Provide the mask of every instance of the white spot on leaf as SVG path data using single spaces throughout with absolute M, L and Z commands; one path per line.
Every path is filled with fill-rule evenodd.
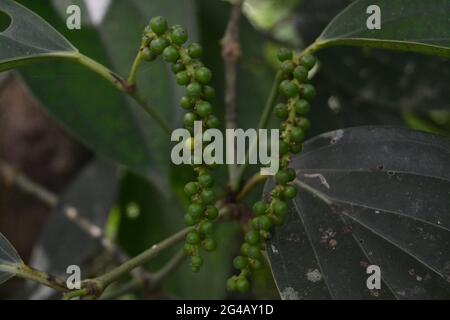
M 286 287 L 280 294 L 282 299 L 285 300 L 299 300 L 300 298 L 298 292 L 296 291 L 291 287 Z
M 306 274 L 308 282 L 309 281 L 310 281 L 314 283 L 322 280 L 322 276 L 321 272 L 317 269 L 313 269 L 315 270 L 310 271 Z

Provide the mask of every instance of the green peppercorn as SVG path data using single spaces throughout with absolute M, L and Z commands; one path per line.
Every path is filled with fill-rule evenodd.
M 247 232 L 245 236 L 245 241 L 250 244 L 252 245 L 256 245 L 259 244 L 260 238 L 259 234 L 257 231 L 251 230 Z
M 301 94 L 304 99 L 309 101 L 313 100 L 316 96 L 316 91 L 314 86 L 310 84 L 303 84 L 301 88 Z
M 276 216 L 282 217 L 286 215 L 287 214 L 289 209 L 287 204 L 286 203 L 286 202 L 280 200 L 276 200 L 273 205 L 273 210 Z
M 256 229 L 262 230 L 266 230 L 264 231 L 270 230 L 272 226 L 272 222 L 270 218 L 267 216 L 259 216 L 261 217 L 257 217 L 256 224 L 258 228 Z
M 191 58 L 196 59 L 200 58 L 203 54 L 203 51 L 202 46 L 197 43 L 193 43 L 189 45 L 188 49 L 188 53 Z
M 214 251 L 217 247 L 216 241 L 214 239 L 210 238 L 206 238 L 202 243 L 202 247 L 203 247 L 205 251 L 210 252 Z
M 202 216 L 204 212 L 204 206 L 200 204 L 196 203 L 193 203 L 189 205 L 188 210 L 188 215 L 189 213 L 192 217 L 197 218 Z
M 254 204 L 252 209 L 256 216 L 260 216 L 265 214 L 268 208 L 268 206 L 265 202 L 261 201 L 259 201 Z
M 251 259 L 250 263 L 250 267 L 251 265 L 252 269 L 257 270 L 261 270 L 263 267 L 263 265 L 261 261 L 259 260 Z
M 276 173 L 275 178 L 275 180 L 278 185 L 286 185 L 289 181 L 289 175 L 287 171 L 285 170 L 280 170 Z
M 152 61 L 156 58 L 148 47 L 147 47 L 143 49 L 141 53 L 142 57 L 144 60 L 149 62 Z
M 200 117 L 205 118 L 211 114 L 213 110 L 213 109 L 212 105 L 208 102 L 204 101 L 202 101 L 197 104 L 196 111 Z
M 229 278 L 227 281 L 227 290 L 231 292 L 237 291 L 236 280 L 233 278 Z
M 168 26 L 167 27 L 167 22 L 165 18 L 161 16 L 158 16 L 151 19 L 149 24 L 152 30 L 155 34 L 160 35 L 164 34 L 167 30 Z
M 300 143 L 298 144 L 294 144 L 290 146 L 290 151 L 294 154 L 299 154 L 302 150 L 302 144 Z
M 212 222 L 210 221 L 203 221 L 200 225 L 200 232 L 205 233 L 203 234 L 208 234 L 212 233 L 214 226 Z
M 194 105 L 193 101 L 189 98 L 185 96 L 181 98 L 180 103 L 181 107 L 184 109 L 189 110 L 193 109 Z
M 180 72 L 185 70 L 185 68 L 184 64 L 180 63 L 176 63 L 172 65 L 172 70 L 175 75 L 179 73 Z
M 195 77 L 198 82 L 205 85 L 209 83 L 211 81 L 212 77 L 212 73 L 209 69 L 205 67 L 200 67 L 202 68 L 197 69 L 195 73 Z
M 204 98 L 209 101 L 213 100 L 215 97 L 215 92 L 214 88 L 213 88 L 209 86 L 205 86 L 203 92 Z
M 163 54 L 163 59 L 167 62 L 171 63 L 175 63 L 178 60 L 179 56 L 179 52 L 176 48 L 172 46 L 168 46 L 168 47 L 164 49 Z
M 262 256 L 261 251 L 259 247 L 254 245 L 249 245 L 247 251 L 248 258 L 249 257 L 255 259 L 260 259 Z
M 297 176 L 296 172 L 293 168 L 289 168 L 285 171 L 288 173 L 289 180 L 290 182 L 294 180 L 295 180 L 296 176 Z
M 299 142 L 303 141 L 305 137 L 305 133 L 303 129 L 299 127 L 293 127 L 290 132 L 292 140 L 295 142 Z
M 186 241 L 187 243 L 192 245 L 196 245 L 200 243 L 201 238 L 198 232 L 194 231 L 191 231 L 193 232 L 188 233 L 186 237 Z
M 311 70 L 315 65 L 317 61 L 315 57 L 311 55 L 307 54 L 307 55 L 302 56 L 300 60 L 300 64 L 306 68 L 307 70 Z
M 298 191 L 296 187 L 292 186 L 287 186 L 284 191 L 283 193 L 284 197 L 288 199 L 292 199 L 296 197 Z
M 236 282 L 236 290 L 239 292 L 244 293 L 248 291 L 249 291 L 250 287 L 250 283 L 249 282 L 246 278 L 242 277 L 243 278 L 239 278 Z
M 234 258 L 233 263 L 234 267 L 239 270 L 242 270 L 246 268 L 248 264 L 248 259 L 246 257 L 240 256 L 238 256 Z
M 288 97 L 292 98 L 298 95 L 299 91 L 297 86 L 294 82 L 287 80 L 285 80 L 281 82 L 280 87 L 280 92 L 284 95 Z
M 168 40 L 164 38 L 158 38 L 153 40 L 152 40 L 149 47 L 152 54 L 157 55 L 159 55 L 163 53 L 163 52 L 170 44 Z
M 219 128 L 220 124 L 220 120 L 215 116 L 214 115 L 210 115 L 207 120 L 206 123 L 207 127 L 210 128 Z
M 280 48 L 277 55 L 279 60 L 282 62 L 287 60 L 291 60 L 293 57 L 293 52 L 290 50 L 286 48 Z
M 186 90 L 188 98 L 189 97 L 194 98 L 198 98 L 201 96 L 202 92 L 202 87 L 200 84 L 196 82 L 193 82 L 188 85 Z
M 190 77 L 187 71 L 182 71 L 176 74 L 176 81 L 178 85 L 185 86 L 189 84 L 190 82 Z
M 293 72 L 294 78 L 298 80 L 299 82 L 303 82 L 308 81 L 308 71 L 305 67 L 301 66 L 297 66 L 294 70 Z
M 280 155 L 284 155 L 288 153 L 289 151 L 289 145 L 285 142 L 281 140 L 280 142 L 279 140 L 279 151 Z
M 174 29 L 173 30 L 170 37 L 171 37 L 171 40 L 176 44 L 181 46 L 182 45 L 188 40 L 188 35 L 185 29 L 181 27 L 178 27 Z
M 192 226 L 196 224 L 197 223 L 197 219 L 195 219 L 192 215 L 188 214 L 185 214 L 184 216 L 185 224 L 188 226 Z
M 210 204 L 214 203 L 215 199 L 215 194 L 213 190 L 211 189 L 204 189 L 201 194 L 201 197 L 205 204 Z
M 307 114 L 310 110 L 310 105 L 308 101 L 301 99 L 297 101 L 294 106 L 296 114 L 299 115 L 303 115 Z
M 191 245 L 186 243 L 183 247 L 183 251 L 186 256 L 193 256 L 196 252 L 196 246 Z
M 282 103 L 278 104 L 277 104 L 275 108 L 275 115 L 279 118 L 283 120 L 287 119 L 289 115 L 289 111 L 287 105 Z
M 203 188 L 211 188 L 214 184 L 214 178 L 209 173 L 205 173 L 198 176 L 198 181 Z
M 274 215 L 272 216 L 271 217 L 272 221 L 275 226 L 280 226 L 284 224 L 285 220 L 285 216 L 278 216 Z
M 288 60 L 282 63 L 281 69 L 284 74 L 287 75 L 291 74 L 294 70 L 295 67 L 292 61 Z
M 218 209 L 215 206 L 211 205 L 212 206 L 207 206 L 205 213 L 206 218 L 210 220 L 211 221 L 215 220 L 218 217 L 219 213 Z
M 197 115 L 195 113 L 189 112 L 190 113 L 186 113 L 184 117 L 184 124 L 188 127 L 193 127 L 194 125 L 194 123 L 197 119 Z
M 302 118 L 299 118 L 297 122 L 299 127 L 300 127 L 305 130 L 306 130 L 310 129 L 311 125 L 310 121 L 308 121 L 310 120 L 304 117 L 300 117 Z
M 243 243 L 241 246 L 240 250 L 242 255 L 247 256 L 248 256 L 250 245 L 247 243 Z
M 202 266 L 203 262 L 203 258 L 202 257 L 198 255 L 195 255 L 191 257 L 191 266 L 195 267 L 199 267 L 198 268 Z
M 186 184 L 184 188 L 184 192 L 189 196 L 192 196 L 198 193 L 200 188 L 199 189 L 199 184 L 196 182 L 190 182 Z

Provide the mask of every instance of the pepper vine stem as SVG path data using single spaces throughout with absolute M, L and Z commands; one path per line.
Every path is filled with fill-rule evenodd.
M 132 66 L 130 72 L 128 79 L 128 84 L 131 86 L 135 86 L 137 82 L 137 76 L 139 68 L 143 60 L 142 51 L 143 48 L 141 47 L 137 54 Z
M 102 291 L 108 286 L 112 283 L 120 279 L 125 276 L 137 267 L 149 261 L 154 258 L 160 254 L 165 250 L 175 245 L 183 240 L 187 234 L 194 228 L 188 227 L 178 232 L 167 238 L 158 244 L 154 245 L 150 248 L 133 258 L 109 272 L 93 280 L 95 282 L 100 286 L 100 290 Z
M 142 98 L 136 89 L 136 83 L 137 71 L 142 59 L 141 55 L 139 51 L 132 68 L 129 79 L 131 82 L 124 79 L 103 65 L 96 61 L 80 53 L 74 57 L 75 61 L 86 67 L 99 75 L 112 84 L 118 90 L 134 99 L 140 107 L 156 121 L 166 133 L 170 135 L 172 133 L 172 129 L 162 115 L 155 109 L 148 104 L 146 100 Z
M 242 1 L 238 0 L 232 7 L 231 13 L 224 37 L 221 42 L 222 48 L 222 55 L 225 67 L 225 125 L 227 129 L 237 129 L 237 96 L 236 92 L 237 72 L 237 65 L 241 52 L 239 40 L 239 29 L 242 12 Z M 236 192 L 238 190 L 240 181 L 239 176 L 239 167 L 235 164 L 228 165 L 229 179 L 229 183 L 231 190 Z
M 52 275 L 43 272 L 35 269 L 24 264 L 22 264 L 17 267 L 17 269 L 15 273 L 17 277 L 36 282 L 46 286 L 60 292 L 64 293 L 69 291 L 64 280 Z

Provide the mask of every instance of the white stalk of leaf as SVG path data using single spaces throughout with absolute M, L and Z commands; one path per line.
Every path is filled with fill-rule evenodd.
M 16 250 L 8 240 L 4 237 L 2 233 L 0 233 L 0 285 L 16 275 L 24 264 L 22 260 Z

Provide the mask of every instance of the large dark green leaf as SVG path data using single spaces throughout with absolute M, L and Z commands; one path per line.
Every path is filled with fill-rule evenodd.
M 324 47 L 342 45 L 348 45 L 365 46 L 396 50 L 411 51 L 450 57 L 450 22 L 448 18 L 448 12 L 450 12 L 450 0 L 436 0 L 429 2 L 418 0 L 380 0 L 376 1 L 368 0 L 358 0 L 351 4 L 332 21 L 317 40 L 317 46 Z M 381 30 L 369 30 L 366 25 L 368 17 L 367 8 L 372 5 L 378 5 L 381 10 Z
M 294 160 L 293 166 L 297 171 L 297 181 L 300 191 L 298 196 L 291 204 L 291 210 L 286 224 L 275 231 L 273 238 L 268 244 L 268 252 L 278 286 L 283 298 L 308 299 L 357 299 L 380 298 L 414 299 L 423 298 L 449 298 L 450 291 L 450 141 L 441 137 L 393 127 L 359 127 L 325 134 L 306 142 L 303 154 Z M 366 267 L 373 264 L 380 266 L 383 281 L 381 290 L 368 290 L 366 284 Z M 271 182 L 265 188 L 271 188 Z
M 8 24 L 6 30 L 0 30 L 0 71 L 6 70 L 17 66 L 35 61 L 76 57 L 78 53 L 77 49 L 70 44 L 63 36 L 39 16 L 23 7 L 23 6 L 12 0 L 4 0 L 0 2 L 0 13 L 6 14 L 9 18 Z

